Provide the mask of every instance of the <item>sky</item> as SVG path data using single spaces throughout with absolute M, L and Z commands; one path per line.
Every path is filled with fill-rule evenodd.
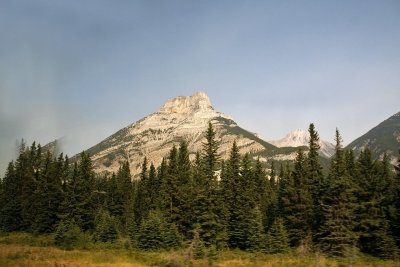
M 71 156 L 96 144 L 118 130 L 157 110 L 167 100 L 180 95 L 191 95 L 199 89 L 207 93 L 216 109 L 231 116 L 241 127 L 258 134 L 266 140 L 280 139 L 293 129 L 306 129 L 313 121 L 321 138 L 332 142 L 337 126 L 346 144 L 350 142 L 400 110 L 400 0 L 356 0 L 318 1 L 309 0 L 259 1 L 220 0 L 206 1 L 146 0 L 142 1 L 124 0 L 1 0 L 0 5 L 0 177 L 8 163 L 15 155 L 16 140 L 25 139 L 28 144 L 35 140 L 43 144 L 62 137 L 66 140 L 63 150 Z

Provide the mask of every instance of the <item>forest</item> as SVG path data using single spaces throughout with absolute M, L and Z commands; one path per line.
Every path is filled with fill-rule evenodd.
M 361 253 L 384 259 L 395 259 L 399 256 L 400 236 L 400 163 L 393 168 L 386 156 L 378 160 L 373 159 L 370 151 L 367 147 L 357 157 L 349 150 L 344 150 L 339 130 L 335 132 L 336 151 L 327 170 L 323 170 L 319 157 L 319 136 L 313 124 L 309 126 L 310 139 L 308 149 L 304 151 L 300 148 L 293 164 L 278 165 L 272 161 L 268 163 L 268 172 L 260 160 L 251 158 L 248 154 L 241 155 L 238 146 L 234 141 L 228 160 L 222 160 L 218 153 L 219 144 L 211 122 L 206 133 L 202 151 L 198 151 L 193 162 L 189 158 L 190 152 L 185 141 L 173 147 L 159 166 L 155 166 L 145 158 L 142 164 L 140 179 L 132 179 L 128 162 L 122 162 L 117 173 L 99 175 L 94 173 L 90 155 L 82 151 L 79 161 L 72 164 L 66 155 L 53 155 L 35 143 L 29 146 L 22 143 L 16 160 L 10 162 L 0 185 L 0 233 L 25 232 L 36 234 L 51 234 L 55 245 L 65 249 L 74 249 L 83 240 L 98 243 L 112 243 L 123 238 L 129 248 L 146 251 L 160 251 L 189 248 L 195 259 L 232 249 L 268 254 L 285 253 L 293 250 L 318 251 L 328 256 L 347 257 Z

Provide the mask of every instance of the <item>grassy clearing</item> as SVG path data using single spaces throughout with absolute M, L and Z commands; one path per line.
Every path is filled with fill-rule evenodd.
M 379 267 L 400 266 L 400 261 L 384 261 L 371 257 L 361 256 L 357 258 L 349 259 L 335 259 L 316 254 L 301 256 L 294 254 L 267 255 L 259 253 L 251 253 L 240 251 L 225 251 L 220 253 L 216 258 L 212 259 L 191 260 L 184 250 L 165 252 L 146 252 L 127 249 L 104 248 L 96 246 L 86 249 L 78 249 L 67 251 L 52 246 L 52 241 L 51 236 L 34 236 L 29 234 L 19 233 L 0 236 L 0 266 L 18 267 L 22 266 L 45 267 L 81 267 L 85 266 L 92 267 L 107 267 L 111 266 L 132 267 L 155 266 L 167 266 L 172 267 L 191 266 L 195 267 L 208 266 L 229 267 L 233 266 L 248 267 L 264 266 L 267 267 L 289 266 L 302 267 L 320 267 L 324 266 L 335 267 L 349 266 L 358 267 Z

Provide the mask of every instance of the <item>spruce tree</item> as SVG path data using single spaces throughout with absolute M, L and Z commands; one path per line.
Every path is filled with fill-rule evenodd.
M 310 139 L 309 140 L 308 154 L 305 169 L 306 167 L 307 173 L 306 174 L 310 188 L 311 196 L 313 203 L 313 215 L 312 213 L 313 228 L 312 226 L 314 240 L 317 234 L 318 235 L 319 228 L 321 225 L 323 216 L 322 205 L 322 198 L 325 193 L 326 187 L 322 171 L 322 167 L 319 160 L 319 149 L 320 149 L 318 132 L 317 132 L 313 123 L 311 123 L 308 130 Z
M 219 164 L 218 143 L 216 139 L 216 134 L 210 121 L 206 134 L 206 142 L 203 143 L 203 148 L 201 158 L 200 156 L 196 166 L 200 168 L 195 171 L 197 177 L 194 178 L 200 186 L 198 193 L 195 199 L 194 208 L 194 212 L 198 221 L 194 222 L 199 224 L 201 237 L 207 246 L 214 244 L 218 247 L 223 247 L 223 243 L 225 242 L 226 230 L 226 226 L 224 220 L 225 211 L 224 210 L 222 200 L 218 195 L 219 191 L 216 173 Z
M 21 181 L 17 178 L 16 173 L 15 166 L 12 160 L 8 165 L 5 175 L 2 182 L 2 196 L 0 210 L 0 229 L 9 232 L 20 230 L 21 213 L 20 212 L 20 195 Z
M 357 240 L 357 235 L 354 231 L 355 226 L 354 219 L 355 200 L 354 193 L 355 186 L 347 170 L 344 152 L 342 146 L 342 140 L 338 130 L 336 128 L 336 134 L 335 138 L 336 142 L 335 150 L 335 154 L 331 162 L 330 173 L 329 171 L 326 194 L 322 197 L 323 223 L 320 228 L 319 237 L 319 244 L 323 251 L 336 256 L 345 256 L 354 251 Z
M 140 176 L 140 180 L 137 183 L 137 191 L 135 196 L 134 205 L 134 216 L 136 223 L 137 226 L 140 226 L 143 220 L 144 219 L 148 216 L 149 210 L 148 208 L 150 204 L 150 196 L 148 184 L 148 173 L 147 158 L 145 157 L 143 162 L 142 164 L 142 168 Z
M 84 231 L 93 229 L 94 217 L 95 210 L 94 209 L 94 174 L 91 160 L 88 154 L 84 152 L 81 153 L 79 163 L 75 163 L 74 166 L 71 179 L 67 186 L 66 193 L 63 203 L 63 213 L 61 217 L 65 220 L 73 221 Z
M 56 162 L 48 151 L 36 183 L 37 185 L 34 194 L 36 200 L 34 205 L 36 212 L 32 228 L 34 232 L 45 233 L 49 233 L 54 231 L 55 227 L 59 220 L 60 210 L 63 198 L 62 191 L 62 173 L 64 162 L 62 153 Z
M 94 221 L 94 233 L 93 231 L 94 240 L 98 242 L 112 242 L 116 240 L 118 234 L 117 231 L 116 222 L 114 217 L 110 215 L 108 211 L 103 209 L 99 209 L 96 213 Z
M 265 251 L 272 254 L 288 252 L 290 250 L 289 243 L 288 233 L 287 232 L 284 225 L 284 221 L 282 218 L 278 217 L 274 222 L 271 227 L 267 234 L 266 238 Z
M 357 224 L 356 229 L 360 234 L 359 244 L 361 251 L 371 254 L 375 256 L 384 257 L 393 256 L 397 253 L 394 238 L 390 235 L 389 228 L 389 223 L 387 218 L 386 218 L 383 205 L 386 192 L 384 190 L 386 181 L 382 177 L 379 171 L 378 163 L 373 161 L 372 158 L 371 151 L 366 147 L 361 153 L 357 162 L 356 167 L 358 186 L 357 196 L 359 204 L 356 211 L 356 218 Z
M 303 151 L 300 149 L 297 154 L 297 155 L 293 170 L 291 174 L 286 174 L 286 177 L 282 181 L 280 192 L 281 215 L 285 221 L 289 234 L 290 244 L 293 246 L 298 246 L 308 241 L 311 236 L 312 226 L 312 198 L 306 178 L 307 173 L 305 169 L 305 159 Z
M 133 216 L 134 210 L 133 211 L 134 200 L 132 180 L 130 172 L 129 164 L 126 160 L 121 166 L 116 176 L 117 195 L 118 203 L 118 207 L 119 209 L 117 215 L 122 225 L 124 233 L 128 230 L 128 225 L 132 223 Z

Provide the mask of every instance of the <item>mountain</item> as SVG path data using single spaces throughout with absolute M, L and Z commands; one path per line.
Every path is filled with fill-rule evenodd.
M 282 150 L 271 144 L 264 141 L 252 133 L 238 126 L 232 118 L 214 109 L 207 95 L 203 92 L 198 92 L 191 96 L 179 96 L 168 101 L 156 112 L 118 131 L 98 144 L 86 150 L 91 156 L 96 173 L 117 171 L 122 161 L 129 161 L 132 174 L 138 176 L 144 157 L 157 166 L 161 163 L 163 157 L 167 156 L 173 145 L 178 145 L 180 141 L 185 140 L 188 144 L 191 159 L 195 158 L 195 153 L 201 150 L 204 139 L 204 135 L 210 121 L 213 125 L 217 136 L 220 141 L 220 154 L 223 159 L 228 158 L 233 141 L 236 140 L 241 153 L 250 153 L 255 159 L 258 155 L 265 163 L 268 159 L 289 160 L 294 158 L 294 150 Z M 77 155 L 71 160 L 77 159 Z
M 295 147 L 308 146 L 309 140 L 309 135 L 308 131 L 300 129 L 296 129 L 287 134 L 284 138 L 277 140 L 270 141 L 268 142 L 278 147 Z M 320 147 L 320 155 L 329 158 L 335 153 L 335 145 L 329 142 L 320 139 L 319 143 Z
M 367 145 L 370 148 L 375 158 L 381 158 L 385 152 L 392 158 L 392 163 L 395 164 L 398 156 L 398 152 L 400 148 L 400 111 L 389 118 L 379 124 L 366 133 L 349 144 L 346 148 L 351 149 L 358 155 Z

